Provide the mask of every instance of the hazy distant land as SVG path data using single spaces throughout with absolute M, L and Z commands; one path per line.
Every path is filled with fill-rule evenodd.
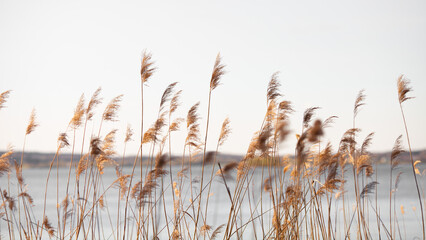
M 50 164 L 56 153 L 25 152 L 23 167 L 49 167 Z M 218 153 L 217 158 L 218 161 L 225 164 L 234 161 L 239 161 L 245 156 L 241 155 L 235 154 Z M 392 152 L 383 152 L 381 153 L 372 153 L 371 158 L 374 163 L 384 164 L 388 163 Z M 71 153 L 61 153 L 59 156 L 59 166 L 69 166 L 71 158 Z M 419 160 L 422 162 L 426 162 L 426 149 L 424 150 L 414 151 L 412 152 L 414 161 Z M 123 165 L 126 166 L 132 166 L 136 157 L 135 155 L 129 155 L 124 158 Z M 409 152 L 403 152 L 399 157 L 401 163 L 406 164 L 410 163 Z M 10 159 L 12 165 L 14 161 L 20 162 L 22 152 L 15 152 Z M 176 155 L 172 155 L 171 158 L 172 164 L 180 164 L 181 156 Z M 197 164 L 201 163 L 202 156 L 195 156 L 192 164 Z M 80 154 L 74 154 L 73 159 L 74 163 L 77 163 L 80 158 Z M 121 164 L 123 158 L 118 156 L 112 158 L 118 163 L 116 164 Z M 143 162 L 148 163 L 149 157 L 147 156 L 143 156 Z M 1 156 L 4 152 L 5 151 L 0 151 Z M 287 156 L 292 160 L 293 156 Z M 56 160 L 55 165 L 56 167 Z

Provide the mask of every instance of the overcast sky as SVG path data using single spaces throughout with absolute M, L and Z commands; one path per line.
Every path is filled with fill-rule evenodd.
M 209 82 L 216 55 L 220 52 L 227 72 L 221 80 L 222 84 L 213 92 L 208 147 L 214 149 L 222 122 L 228 116 L 231 121 L 232 133 L 220 151 L 231 153 L 245 153 L 253 133 L 259 129 L 266 110 L 266 88 L 272 73 L 280 71 L 282 99 L 292 101 L 295 111 L 291 118 L 292 135 L 281 147 L 284 152 L 294 153 L 295 134 L 300 132 L 302 114 L 307 107 L 320 106 L 314 118 L 324 119 L 332 115 L 339 116 L 332 128 L 327 129 L 325 138 L 332 143 L 335 150 L 344 131 L 352 127 L 352 113 L 354 101 L 359 91 L 365 88 L 366 104 L 358 115 L 357 126 L 361 128 L 360 141 L 370 132 L 376 133 L 371 146 L 371 151 L 386 151 L 391 149 L 396 138 L 404 132 L 397 96 L 396 80 L 401 73 L 411 80 L 414 98 L 404 104 L 413 149 L 426 149 L 426 1 L 181 1 L 0 1 L 0 92 L 12 90 L 5 109 L 0 109 L 0 150 L 4 150 L 10 142 L 18 150 L 22 149 L 25 130 L 32 108 L 36 108 L 39 127 L 27 139 L 26 147 L 28 151 L 55 152 L 57 135 L 66 129 L 80 95 L 84 93 L 87 101 L 98 87 L 102 87 L 103 104 L 98 107 L 95 118 L 88 126 L 88 137 L 98 131 L 101 114 L 106 104 L 117 95 L 124 94 L 118 122 L 103 124 L 102 136 L 112 129 L 118 128 L 116 151 L 122 154 L 125 128 L 129 122 L 136 133 L 134 139 L 140 138 L 140 59 L 144 49 L 152 53 L 157 70 L 145 89 L 145 127 L 149 127 L 156 118 L 161 95 L 168 84 L 178 81 L 177 89 L 183 90 L 180 109 L 174 116 L 183 118 L 191 106 L 200 100 L 201 129 L 203 133 L 206 119 Z M 173 152 L 181 153 L 186 130 L 173 134 Z M 134 140 L 127 148 L 127 153 L 136 153 L 138 142 Z M 77 134 L 78 143 L 83 135 L 80 129 Z

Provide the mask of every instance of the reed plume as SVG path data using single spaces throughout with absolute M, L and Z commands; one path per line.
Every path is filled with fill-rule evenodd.
M 90 149 L 91 149 L 90 153 L 94 158 L 101 154 L 102 153 L 101 144 L 102 142 L 99 137 L 92 136 L 92 138 L 90 142 Z
M 117 121 L 116 119 L 117 115 L 117 111 L 118 111 L 120 106 L 119 103 L 121 102 L 123 95 L 120 95 L 112 99 L 105 109 L 103 114 L 102 119 L 105 121 Z
M 21 192 L 18 196 L 18 197 L 22 197 L 26 199 L 27 199 L 28 202 L 31 206 L 34 202 L 34 201 L 32 197 L 26 192 Z
M 180 96 L 182 92 L 182 90 L 179 90 L 179 91 L 175 93 L 170 102 L 170 106 L 169 113 L 170 114 L 174 113 L 180 104 L 179 105 Z
M 222 126 L 218 142 L 219 147 L 220 146 L 222 146 L 228 137 L 231 132 L 230 125 L 229 127 L 230 122 L 229 118 L 226 118 L 222 124 Z
M 26 129 L 26 135 L 28 135 L 32 133 L 38 125 L 38 123 L 36 123 L 36 113 L 34 108 L 31 113 L 29 122 Z
M 223 228 L 224 226 L 225 228 L 225 224 L 221 224 L 223 225 L 218 226 L 213 232 L 210 239 L 212 240 L 216 239 L 216 238 L 221 232 Z
M 371 142 L 375 133 L 373 132 L 369 134 L 368 134 L 364 141 L 363 142 L 361 146 L 361 151 L 360 153 L 361 155 L 368 154 L 368 150 L 367 149 L 371 144 Z
M 323 186 L 324 190 L 328 191 L 328 192 L 332 193 L 340 188 L 339 184 L 343 183 L 344 180 L 341 179 L 337 177 L 337 172 L 338 166 L 337 162 L 336 162 L 332 164 L 331 163 L 329 167 L 327 176 L 326 181 Z
M 8 204 L 9 210 L 13 211 L 16 208 L 15 203 L 16 205 L 15 200 L 13 197 L 9 196 L 7 191 L 5 190 L 3 190 L 3 196 L 5 199 L 5 200 Z
M 118 166 L 116 166 L 116 173 L 118 178 L 114 181 L 113 185 L 115 184 L 116 187 L 120 189 L 120 199 L 123 199 L 125 195 L 126 191 L 127 193 L 128 188 L 127 184 L 128 180 L 131 176 L 130 174 L 128 175 L 122 175 L 121 171 L 118 168 Z
M 216 175 L 222 175 L 226 178 L 229 178 L 230 174 L 229 174 L 231 171 L 239 166 L 239 163 L 237 162 L 231 162 L 227 164 L 221 169 L 217 170 Z
M 77 166 L 76 172 L 76 176 L 77 180 L 78 180 L 80 176 L 88 167 L 88 160 L 89 154 L 85 154 L 85 155 L 81 157 L 79 162 Z
M 336 116 L 332 116 L 328 117 L 325 121 L 324 119 L 322 126 L 323 130 L 325 128 L 331 127 L 331 124 L 333 124 L 335 119 L 339 118 Z
M 10 170 L 10 159 L 9 159 L 11 155 L 12 155 L 14 151 L 12 147 L 10 146 L 8 146 L 8 148 L 7 152 L 6 152 L 0 156 L 0 177 L 4 174 L 9 172 Z
M 315 111 L 319 109 L 319 107 L 309 107 L 311 108 L 307 108 L 304 112 L 303 117 L 303 126 L 304 128 L 308 128 L 309 126 L 309 124 L 311 120 L 315 113 Z
M 339 152 L 343 152 L 342 153 L 347 151 L 350 153 L 354 151 L 355 149 L 356 142 L 355 138 L 356 134 L 361 130 L 357 128 L 350 128 L 352 129 L 348 129 L 343 135 L 340 141 L 339 146 Z
M 99 97 L 101 91 L 101 87 L 99 87 L 94 93 L 91 98 L 86 109 L 85 110 L 86 120 L 88 121 L 92 119 L 94 115 L 94 110 L 97 105 L 100 104 L 102 99 L 100 98 Z
M 409 87 L 410 81 L 403 76 L 405 75 L 400 75 L 398 78 L 397 82 L 398 96 L 399 103 L 401 104 L 407 100 L 412 99 L 415 97 L 408 97 L 407 94 L 413 90 L 411 89 L 413 88 Z
M 201 226 L 200 231 L 203 236 L 205 236 L 210 230 L 211 232 L 211 227 L 212 226 L 208 225 L 204 224 L 206 225 Z
M 313 143 L 318 141 L 319 137 L 323 135 L 322 122 L 320 120 L 316 120 L 311 128 L 309 129 L 308 134 L 308 141 L 309 141 Z
M 182 118 L 176 118 L 178 119 L 174 119 L 172 123 L 170 124 L 169 129 L 170 132 L 178 131 L 180 128 L 180 124 L 185 120 Z
M 141 66 L 140 74 L 142 83 L 146 83 L 151 76 L 152 76 L 156 69 L 153 65 L 154 65 L 154 62 L 152 62 L 152 55 L 145 50 L 142 55 Z
M 400 154 L 404 152 L 404 151 L 402 148 L 402 135 L 400 135 L 395 141 L 394 145 L 392 149 L 391 156 L 391 168 L 392 170 L 396 168 L 399 164 L 399 160 L 398 158 Z
M 7 99 L 8 98 L 11 91 L 12 90 L 7 90 L 9 91 L 2 92 L 0 95 L 0 111 L 3 108 L 5 108 L 5 105 L 4 104 L 6 103 Z
M 67 134 L 65 133 L 60 133 L 59 137 L 58 138 L 58 148 L 61 149 L 70 145 L 68 140 L 67 138 Z
M 353 115 L 354 119 L 357 115 L 359 111 L 361 106 L 365 105 L 365 103 L 364 101 L 366 97 L 365 93 L 364 95 L 365 90 L 363 88 L 358 94 L 355 101 L 354 106 Z
M 170 84 L 169 84 L 165 91 L 164 90 L 163 94 L 161 98 L 160 105 L 160 112 L 163 111 L 165 103 L 169 101 L 170 100 L 170 96 L 173 92 L 174 87 L 177 85 L 177 82 L 175 82 Z
M 24 185 L 24 181 L 22 173 L 22 165 L 18 164 L 15 160 L 15 167 L 16 177 L 20 186 L 23 187 Z
M 115 128 L 114 130 L 110 131 L 105 137 L 102 143 L 102 145 L 100 149 L 95 151 L 94 155 L 97 155 L 96 161 L 99 173 L 103 175 L 104 164 L 106 163 L 110 163 L 116 166 L 116 162 L 112 159 L 112 156 L 116 154 L 114 147 L 115 139 L 115 135 L 117 131 Z M 98 144 L 96 142 L 94 148 L 98 148 Z M 98 142 L 99 139 L 94 140 Z M 92 151 L 93 153 L 93 149 L 92 147 Z
M 82 119 L 86 111 L 86 109 L 84 109 L 84 94 L 82 94 L 75 109 L 73 117 L 70 122 L 69 125 L 74 129 L 76 129 L 81 126 L 82 122 Z
M 199 125 L 197 122 L 199 120 L 199 116 L 197 112 L 199 106 L 199 102 L 196 103 L 196 104 L 192 106 L 188 112 L 187 117 L 187 127 L 188 131 L 185 143 L 187 145 L 192 146 L 196 148 L 199 148 L 201 142 L 200 138 L 200 134 Z
M 363 189 L 361 192 L 360 197 L 361 199 L 366 197 L 373 192 L 376 187 L 377 184 L 380 184 L 376 181 L 375 181 L 368 183 Z
M 220 53 L 218 53 L 213 69 L 213 70 L 210 82 L 210 91 L 214 90 L 220 83 L 221 76 L 222 77 L 225 73 L 224 67 L 226 66 L 221 63 L 221 58 Z
M 125 138 L 124 142 L 126 143 L 132 140 L 132 138 L 133 134 L 134 134 L 132 129 L 130 125 L 128 123 L 126 130 Z
M 55 232 L 51 224 L 46 216 L 45 216 L 43 220 L 43 225 L 44 229 L 48 232 L 49 236 L 50 237 L 52 238 L 53 237 Z
M 279 92 L 279 88 L 281 85 L 278 79 L 278 76 L 279 72 L 275 72 L 271 77 L 271 78 L 268 84 L 267 93 L 267 101 L 268 103 L 275 100 L 277 98 L 283 95 Z

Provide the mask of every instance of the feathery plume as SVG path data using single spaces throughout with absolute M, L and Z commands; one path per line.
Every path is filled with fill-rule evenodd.
M 0 177 L 5 173 L 9 172 L 10 170 L 10 162 L 9 158 L 13 153 L 13 149 L 9 144 L 7 152 L 1 155 L 0 158 Z
M 179 90 L 179 91 L 175 93 L 171 100 L 170 105 L 169 113 L 171 114 L 174 113 L 180 104 L 179 102 L 180 96 L 182 92 L 182 90 Z
M 133 129 L 132 131 L 130 124 L 128 124 L 127 127 L 125 138 L 124 142 L 126 143 L 132 140 L 133 133 Z
M 98 169 L 101 175 L 102 173 L 103 175 L 104 164 L 107 163 L 116 164 L 114 160 L 111 157 L 117 153 L 114 150 L 115 135 L 117 131 L 115 128 L 114 130 L 110 131 L 105 137 L 101 147 L 100 150 L 94 148 L 98 148 L 99 143 L 95 142 L 93 147 L 92 148 L 93 155 L 97 155 L 96 161 Z M 99 139 L 95 140 L 93 141 L 99 141 Z
M 318 162 L 313 163 L 318 167 L 319 174 L 321 174 L 330 166 L 332 157 L 332 147 L 329 141 L 326 146 L 320 153 L 318 158 Z
M 395 141 L 391 154 L 391 168 L 392 170 L 396 168 L 399 164 L 398 156 L 405 151 L 402 148 L 401 143 L 402 139 L 402 135 L 400 135 Z
M 186 144 L 192 146 L 196 148 L 200 148 L 200 143 L 201 141 L 199 135 L 200 133 L 199 128 L 199 124 L 197 124 L 197 122 L 199 118 L 197 111 L 198 110 L 199 102 L 198 102 L 189 109 L 187 116 L 187 127 L 188 131 L 186 140 Z
M 151 59 L 152 57 L 151 53 L 149 53 L 145 50 L 142 55 L 141 68 L 140 72 L 141 76 L 141 79 L 142 83 L 146 83 L 148 80 L 152 75 L 156 69 L 153 65 L 154 64 Z
M 258 148 L 262 153 L 262 154 L 266 154 L 269 146 L 268 141 L 272 134 L 271 131 L 272 131 L 272 127 L 270 123 L 268 121 L 267 123 L 262 129 L 259 135 L 258 140 L 257 146 Z
M 19 194 L 18 197 L 24 197 L 30 204 L 31 206 L 33 203 L 34 202 L 32 197 L 26 192 L 23 192 Z
M 108 121 L 116 121 L 117 113 L 118 110 L 120 106 L 119 104 L 122 99 L 123 95 L 120 95 L 112 99 L 105 109 L 103 115 L 103 120 Z
M 46 215 L 43 220 L 43 226 L 48 233 L 51 238 L 54 236 L 54 230 L 52 226 L 47 217 Z
M 15 161 L 15 167 L 16 177 L 21 187 L 24 186 L 24 180 L 22 174 L 22 166 Z
M 82 94 L 75 109 L 73 117 L 71 120 L 69 124 L 73 129 L 76 129 L 81 126 L 82 122 L 82 119 L 85 112 L 84 105 L 84 94 Z
M 160 116 L 154 123 L 144 134 L 142 143 L 144 144 L 146 143 L 153 142 L 157 142 L 158 140 L 158 135 L 160 135 L 162 127 L 165 126 L 165 113 L 164 113 L 160 115 Z
M 279 104 L 279 109 L 282 113 L 287 114 L 294 112 L 294 110 L 292 106 L 290 101 L 281 101 Z M 284 119 L 285 119 L 285 117 L 281 118 Z
M 282 85 L 279 83 L 278 76 L 279 72 L 275 72 L 271 77 L 271 79 L 268 84 L 267 93 L 267 101 L 269 102 L 273 101 L 277 98 L 283 95 L 279 92 L 279 87 Z
M 353 152 L 355 149 L 356 142 L 355 139 L 356 134 L 361 130 L 357 128 L 350 128 L 352 129 L 348 129 L 343 135 L 340 141 L 339 148 L 339 152 L 343 153 L 344 151 L 348 151 Z
M 368 183 L 363 189 L 360 195 L 360 198 L 363 198 L 367 196 L 367 195 L 372 193 L 377 184 L 380 184 L 376 181 L 375 181 Z
M 169 85 L 168 86 L 164 92 L 163 93 L 162 98 L 161 96 L 160 106 L 160 110 L 161 112 L 164 107 L 164 104 L 169 100 L 171 93 L 172 95 L 173 90 L 177 83 L 178 82 L 174 82 Z
M 203 225 L 202 227 L 201 225 L 200 231 L 203 236 L 211 230 L 211 226 L 209 225 Z
M 224 68 L 226 67 L 221 62 L 221 57 L 219 52 L 218 55 L 217 55 L 213 70 L 210 83 L 210 91 L 214 90 L 220 83 L 220 79 L 225 72 Z
M 356 117 L 358 113 L 361 106 L 365 105 L 364 99 L 365 101 L 366 95 L 364 93 L 365 90 L 363 88 L 358 94 L 355 101 L 353 113 L 354 115 L 354 117 Z
M 333 124 L 334 123 L 334 119 L 339 118 L 336 116 L 331 116 L 329 117 L 325 120 L 324 121 L 322 125 L 323 130 L 325 128 L 326 128 L 330 127 L 332 123 Z
M 221 132 L 219 138 L 218 145 L 221 146 L 223 145 L 225 141 L 228 137 L 231 131 L 230 126 L 229 128 L 230 121 L 228 117 L 224 120 L 224 121 L 222 125 Z
M 159 153 L 156 158 L 155 161 L 155 167 L 156 169 L 160 169 L 164 167 L 164 166 L 167 162 L 168 155 L 167 154 L 163 154 Z
M 15 199 L 12 197 L 8 196 L 8 194 L 6 190 L 3 190 L 3 195 L 5 199 L 9 206 L 9 208 L 12 212 L 15 208 Z
M 12 90 L 7 90 L 9 91 L 2 92 L 0 95 L 0 111 L 3 108 L 5 108 L 4 104 L 6 103 L 6 99 L 8 98 L 11 91 Z
M 198 113 L 197 113 L 200 102 L 198 102 L 192 106 L 188 112 L 187 117 L 187 128 L 191 127 L 189 126 L 191 125 L 198 121 L 199 118 Z
M 100 104 L 102 99 L 99 98 L 99 95 L 101 91 L 101 87 L 99 87 L 94 93 L 91 98 L 85 111 L 86 116 L 86 120 L 90 120 L 93 118 L 94 114 L 94 108 L 99 104 Z
M 77 180 L 78 180 L 80 176 L 88 167 L 88 156 L 90 155 L 86 154 L 85 155 L 81 157 L 76 170 L 76 176 Z
M 58 145 L 61 150 L 63 148 L 70 145 L 69 144 L 67 137 L 67 134 L 65 133 L 60 133 L 60 134 L 58 138 Z
M 337 177 L 337 170 L 338 166 L 337 162 L 332 164 L 331 165 L 329 168 L 327 177 L 326 181 L 324 185 L 325 189 L 326 190 L 331 193 L 332 192 L 335 190 L 338 190 L 339 188 L 338 184 L 343 182 L 342 181 L 342 180 L 338 178 Z
M 272 191 L 272 187 L 271 182 L 272 177 L 273 176 L 269 177 L 266 179 L 265 180 L 263 186 L 265 192 L 270 192 Z
M 100 196 L 98 202 L 99 200 L 99 207 L 102 209 L 105 207 L 103 195 Z
M 176 118 L 178 119 L 174 119 L 172 123 L 170 124 L 169 129 L 170 132 L 178 131 L 180 126 L 180 124 L 185 120 L 182 118 Z
M 299 174 L 301 170 L 301 166 L 303 165 L 305 161 L 307 156 L 306 147 L 305 148 L 307 137 L 307 132 L 304 132 L 299 138 L 296 145 L 296 161 L 297 165 L 296 166 L 297 174 Z
M 119 169 L 117 165 L 116 167 L 116 173 L 118 178 L 113 182 L 113 186 L 114 185 L 120 189 L 120 199 L 124 199 L 123 198 L 128 189 L 127 182 L 129 177 L 130 179 L 131 175 L 122 175 L 121 171 Z
M 374 172 L 371 161 L 369 155 L 365 154 L 363 155 L 361 155 L 358 157 L 356 162 L 357 174 L 361 173 L 361 171 L 365 169 L 365 173 L 369 178 Z
M 374 132 L 373 132 L 369 134 L 368 134 L 364 141 L 363 142 L 362 146 L 361 147 L 361 155 L 367 154 L 368 153 L 367 149 L 370 145 L 373 137 L 374 136 Z
M 90 154 L 95 157 L 102 153 L 101 146 L 100 148 L 101 142 L 101 141 L 98 137 L 92 136 L 92 138 L 90 142 L 91 151 Z
M 409 99 L 411 99 L 414 97 L 408 97 L 407 94 L 408 93 L 412 91 L 412 88 L 408 86 L 410 83 L 410 81 L 403 76 L 405 75 L 401 75 L 398 78 L 397 83 L 399 102 L 401 104 L 405 101 Z
M 30 116 L 29 124 L 27 125 L 26 134 L 27 135 L 28 135 L 35 130 L 35 129 L 38 125 L 35 120 L 36 116 L 35 115 L 36 113 L 34 107 L 33 109 Z
M 175 228 L 172 233 L 172 240 L 176 240 L 181 239 L 181 235 L 178 229 L 176 228 Z
M 397 175 L 396 179 L 395 177 L 395 188 L 393 189 L 397 190 L 398 188 L 399 183 L 400 181 L 400 177 L 402 174 L 402 172 L 399 172 Z
M 214 230 L 212 234 L 210 239 L 213 240 L 219 235 L 222 230 L 222 228 L 226 225 L 224 224 L 221 225 Z
M 216 175 L 219 175 L 223 174 L 224 178 L 225 177 L 229 176 L 230 171 L 231 171 L 237 167 L 238 167 L 239 163 L 237 162 L 231 162 L 227 164 L 222 168 L 222 172 L 221 169 L 217 170 Z
M 304 128 L 308 128 L 310 122 L 312 118 L 313 117 L 316 110 L 320 108 L 318 107 L 309 107 L 311 108 L 307 108 L 304 112 L 303 117 L 303 126 Z
M 313 125 L 313 126 L 308 129 L 308 141 L 313 142 L 317 142 L 319 137 L 323 135 L 322 124 L 323 123 L 319 120 L 316 120 Z

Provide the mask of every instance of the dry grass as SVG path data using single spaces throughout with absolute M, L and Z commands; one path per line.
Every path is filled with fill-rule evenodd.
M 97 89 L 86 106 L 84 95 L 80 97 L 65 131 L 59 135 L 56 154 L 51 161 L 45 184 L 43 216 L 33 215 L 34 200 L 31 194 L 31 183 L 25 183 L 22 166 L 25 161 L 25 140 L 20 164 L 15 162 L 14 174 L 11 167 L 12 147 L 0 157 L 1 196 L 0 215 L 5 224 L 10 239 L 41 239 L 45 237 L 61 239 L 182 239 L 308 239 L 393 239 L 401 236 L 400 221 L 401 217 L 405 228 L 403 205 L 399 215 L 396 210 L 396 190 L 401 174 L 392 175 L 399 165 L 399 156 L 402 151 L 402 135 L 396 139 L 390 159 L 389 222 L 383 222 L 377 203 L 377 194 L 375 201 L 372 196 L 376 192 L 378 183 L 368 149 L 375 134 L 369 133 L 361 143 L 357 135 L 361 130 L 356 127 L 356 119 L 365 103 L 366 96 L 363 89 L 356 97 L 353 110 L 353 124 L 343 135 L 335 152 L 331 143 L 323 141 L 323 135 L 337 117 L 332 116 L 324 120 L 314 118 L 320 107 L 310 107 L 304 111 L 301 131 L 297 133 L 298 140 L 294 147 L 295 157 L 280 156 L 282 143 L 291 134 L 289 116 L 294 113 L 291 102 L 282 98 L 278 73 L 272 75 L 266 90 L 266 113 L 258 131 L 254 134 L 243 159 L 222 165 L 218 160 L 217 155 L 231 133 L 230 119 L 225 118 L 214 150 L 207 150 L 207 143 L 213 91 L 220 85 L 225 72 L 225 67 L 219 54 L 215 60 L 209 86 L 208 107 L 204 136 L 200 132 L 199 102 L 191 106 L 185 119 L 172 116 L 180 106 L 181 90 L 176 90 L 177 82 L 171 83 L 161 95 L 157 119 L 145 132 L 143 116 L 144 86 L 156 71 L 151 54 L 144 51 L 141 63 L 141 131 L 138 152 L 130 172 L 123 168 L 123 164 L 114 160 L 118 153 L 115 149 L 116 135 L 119 130 L 112 129 L 102 138 L 103 121 L 117 121 L 122 95 L 113 98 L 103 111 L 96 135 L 90 136 L 90 141 L 85 143 L 87 123 L 93 120 L 96 109 L 101 102 L 101 88 Z M 66 184 L 59 181 L 58 172 L 61 150 L 70 148 L 74 159 L 76 131 L 82 128 L 83 132 L 80 158 L 70 162 Z M 183 155 L 175 163 L 175 168 L 180 168 L 178 174 L 173 174 L 171 149 L 172 133 L 179 130 L 179 126 L 186 121 L 187 136 L 183 144 Z M 221 197 L 212 191 L 213 182 L 219 182 L 226 193 L 226 218 L 221 218 L 215 227 L 210 216 L 215 215 L 211 203 Z M 398 97 L 405 127 L 407 127 L 402 106 L 411 91 L 408 80 L 401 76 L 397 80 Z M 424 211 L 420 188 L 417 179 L 421 172 L 416 161 L 411 156 L 413 173 L 418 193 L 424 238 Z M 47 216 L 47 191 L 56 193 L 56 217 Z M 103 180 L 104 169 L 109 166 L 115 167 L 116 177 L 108 187 Z M 37 125 L 34 109 L 25 133 L 25 138 L 35 130 Z M 126 155 L 126 145 L 135 136 L 129 125 L 125 131 L 123 159 Z M 196 154 L 201 160 L 201 176 L 195 176 L 193 165 Z M 49 184 L 51 172 L 55 163 L 57 167 L 56 176 L 56 191 Z M 10 90 L 0 94 L 0 109 L 5 107 Z M 173 199 L 173 206 L 166 206 L 166 198 Z M 356 199 L 348 199 L 348 191 L 354 192 Z M 148 157 L 148 164 L 142 164 L 142 154 Z M 135 167 L 140 163 L 140 175 L 135 175 Z M 116 202 L 110 202 L 108 196 L 116 194 Z M 355 179 L 350 185 L 344 180 L 351 176 Z M 205 173 L 206 164 L 211 165 L 211 173 Z M 407 129 L 406 133 L 410 154 L 411 150 Z M 350 201 L 355 201 L 355 207 L 350 209 Z M 111 218 L 111 212 L 116 212 L 116 219 Z M 368 218 L 372 212 L 376 219 Z M 351 169 L 353 174 L 346 173 Z

